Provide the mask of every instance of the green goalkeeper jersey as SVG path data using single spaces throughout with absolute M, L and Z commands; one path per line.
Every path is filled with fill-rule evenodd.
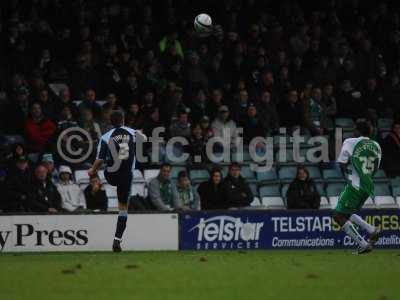
M 337 161 L 341 163 L 349 164 L 349 172 L 348 177 L 349 183 L 356 189 L 364 192 L 373 197 L 374 191 L 373 176 L 379 167 L 381 159 L 381 148 L 377 142 L 365 137 L 361 137 L 359 138 L 349 138 L 344 141 L 341 152 Z

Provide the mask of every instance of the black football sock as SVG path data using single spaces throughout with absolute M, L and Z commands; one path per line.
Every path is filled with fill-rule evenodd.
M 115 235 L 115 239 L 121 241 L 122 239 L 122 237 L 126 227 L 126 224 L 128 215 L 127 211 L 120 211 L 118 216 L 116 230 Z

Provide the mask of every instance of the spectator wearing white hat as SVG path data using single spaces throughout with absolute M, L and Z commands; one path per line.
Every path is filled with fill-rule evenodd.
M 86 204 L 84 194 L 77 184 L 73 182 L 71 168 L 68 166 L 60 166 L 59 171 L 59 181 L 56 186 L 58 191 L 61 196 L 62 208 L 67 211 L 71 212 L 86 208 Z

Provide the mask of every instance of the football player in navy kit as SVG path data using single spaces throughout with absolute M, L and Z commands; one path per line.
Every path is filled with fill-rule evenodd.
M 96 159 L 88 173 L 90 177 L 95 176 L 98 170 L 104 162 L 106 165 L 105 173 L 105 178 L 110 185 L 116 186 L 119 212 L 114 240 L 112 248 L 114 252 L 121 252 L 121 246 L 122 236 L 125 229 L 128 215 L 128 202 L 130 195 L 131 188 L 136 159 L 135 149 L 138 138 L 146 142 L 146 136 L 137 130 L 124 126 L 124 112 L 116 110 L 111 113 L 111 123 L 113 128 L 104 134 L 101 138 L 98 145 Z

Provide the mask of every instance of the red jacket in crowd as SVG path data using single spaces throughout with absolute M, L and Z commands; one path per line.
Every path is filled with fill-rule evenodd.
M 56 130 L 56 125 L 49 119 L 43 119 L 39 122 L 35 122 L 32 118 L 28 118 L 25 124 L 25 133 L 28 140 L 28 144 L 30 145 L 30 150 L 34 152 L 43 152 L 47 143 L 48 143 Z

